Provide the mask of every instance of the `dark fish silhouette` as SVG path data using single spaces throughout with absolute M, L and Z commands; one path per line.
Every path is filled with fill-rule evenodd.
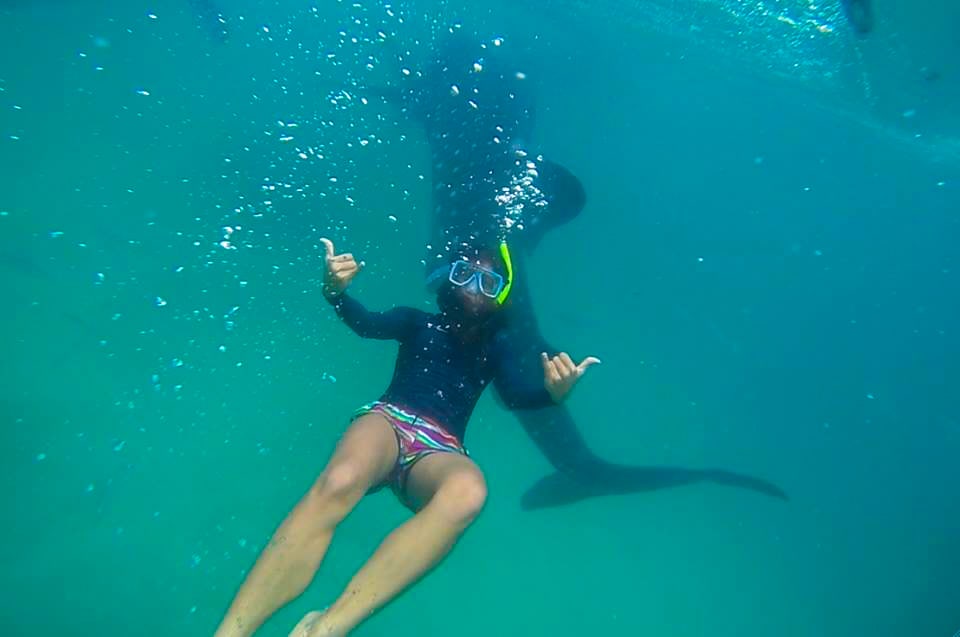
M 521 230 L 511 232 L 509 239 L 517 271 L 524 272 L 524 263 L 547 231 L 576 217 L 586 205 L 586 195 L 581 182 L 570 171 L 530 149 L 535 113 L 534 86 L 522 69 L 516 68 L 500 46 L 480 47 L 478 41 L 457 33 L 440 46 L 420 76 L 412 74 L 408 84 L 380 92 L 382 96 L 400 106 L 415 121 L 423 125 L 429 143 L 433 183 L 430 252 L 426 258 L 428 273 L 463 241 L 492 240 L 502 231 L 503 210 L 495 198 L 530 161 L 537 177 L 532 181 L 541 205 L 526 207 Z M 616 465 L 599 458 L 588 447 L 566 407 L 559 405 L 543 409 L 513 411 L 525 430 L 557 472 L 541 479 L 523 496 L 522 507 L 527 510 L 564 505 L 592 497 L 643 492 L 699 483 L 712 483 L 742 489 L 781 500 L 788 500 L 784 491 L 765 480 L 727 471 Z M 541 335 L 525 277 L 521 274 L 514 283 L 507 322 L 513 366 L 542 383 L 540 352 L 556 352 Z M 527 151 L 519 159 L 517 150 Z

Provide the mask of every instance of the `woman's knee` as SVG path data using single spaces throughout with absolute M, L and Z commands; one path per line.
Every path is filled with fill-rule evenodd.
M 324 470 L 312 486 L 307 496 L 314 504 L 329 509 L 342 510 L 343 516 L 360 500 L 369 487 L 369 473 L 356 463 L 346 461 L 342 461 L 330 465 Z
M 456 473 L 448 477 L 434 496 L 432 503 L 452 522 L 465 526 L 471 523 L 481 512 L 486 502 L 488 493 L 484 478 L 479 472 L 466 471 Z

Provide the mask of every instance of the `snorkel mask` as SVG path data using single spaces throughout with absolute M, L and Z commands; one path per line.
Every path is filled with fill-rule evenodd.
M 466 260 L 457 260 L 449 265 L 439 268 L 431 274 L 427 281 L 428 286 L 437 286 L 444 278 L 456 287 L 466 287 L 474 293 L 480 294 L 494 300 L 498 306 L 504 305 L 509 297 L 513 281 L 513 271 L 511 255 L 506 241 L 501 241 L 499 251 L 506 273 L 505 277 L 499 273 Z

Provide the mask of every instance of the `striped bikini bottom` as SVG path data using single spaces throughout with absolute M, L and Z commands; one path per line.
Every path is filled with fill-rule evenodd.
M 399 451 L 396 463 L 391 473 L 385 481 L 371 489 L 370 493 L 376 492 L 388 485 L 407 506 L 412 506 L 404 494 L 409 473 L 415 463 L 428 455 L 435 453 L 457 453 L 468 456 L 467 450 L 456 437 L 438 425 L 393 404 L 381 401 L 375 401 L 355 410 L 350 422 L 369 413 L 379 414 L 389 422 L 393 429 L 397 439 Z

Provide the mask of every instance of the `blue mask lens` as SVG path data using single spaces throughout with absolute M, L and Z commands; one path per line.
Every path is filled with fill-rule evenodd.
M 465 261 L 456 261 L 450 266 L 449 281 L 456 286 L 463 287 L 475 282 L 480 293 L 491 298 L 496 298 L 503 288 L 504 284 L 503 277 L 497 273 Z

